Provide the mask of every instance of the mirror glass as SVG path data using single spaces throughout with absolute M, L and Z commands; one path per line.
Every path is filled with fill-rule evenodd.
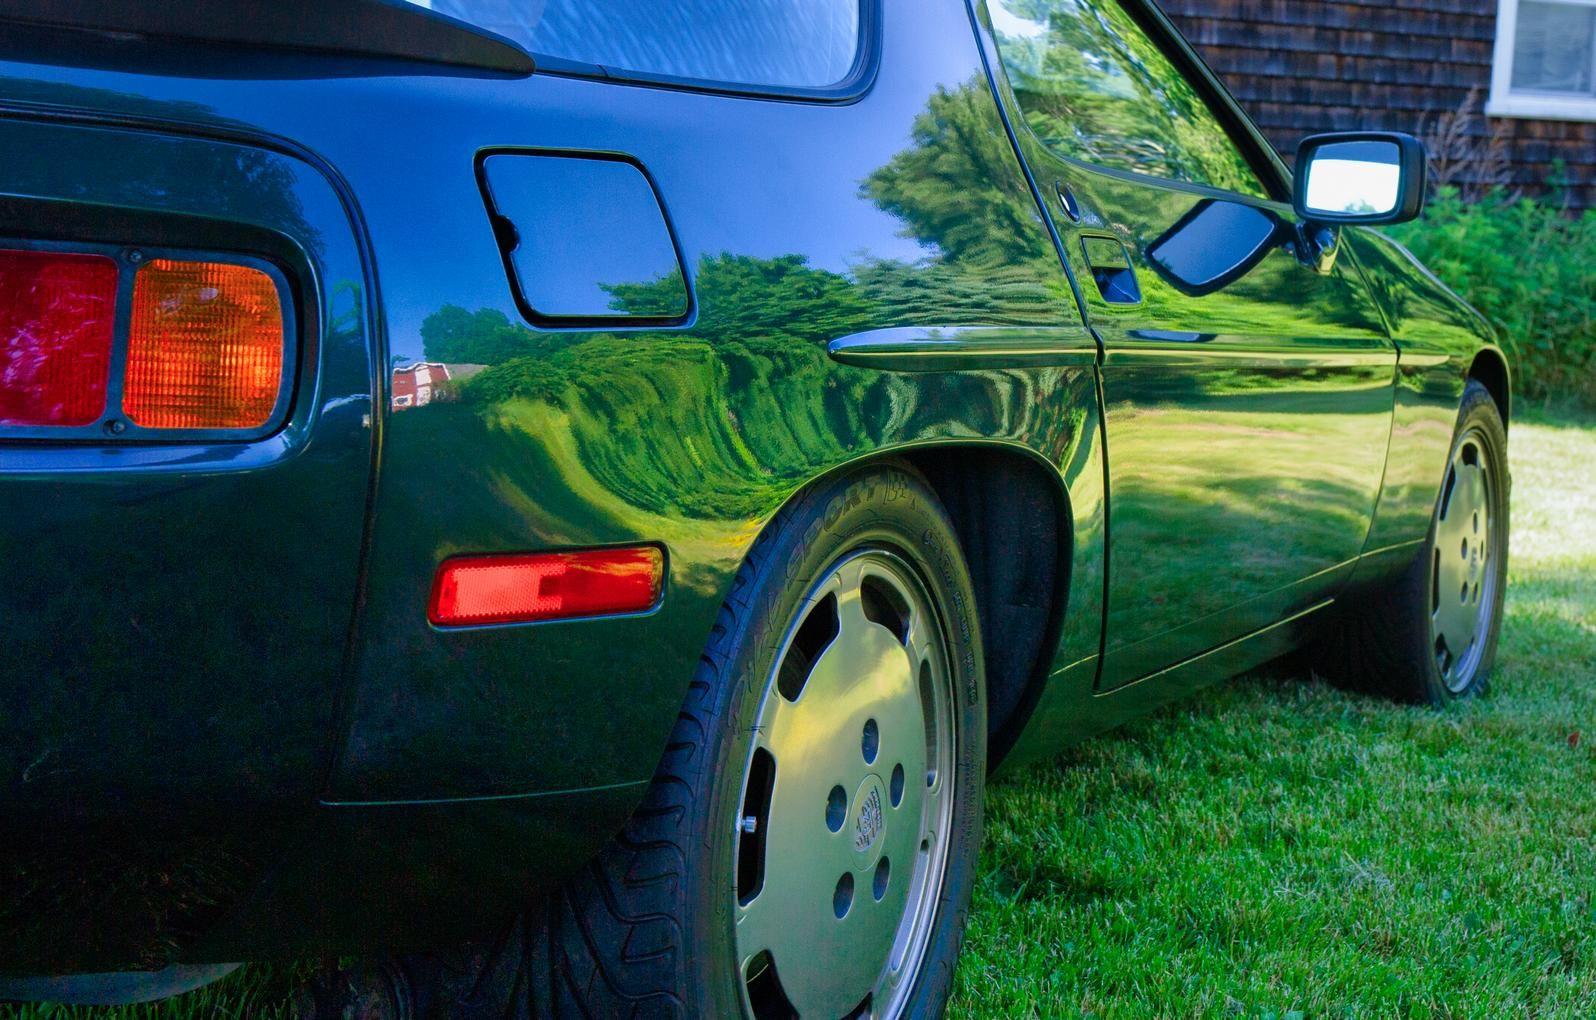
M 1308 211 L 1346 215 L 1380 215 L 1392 212 L 1398 204 L 1401 181 L 1400 148 L 1395 142 L 1382 140 L 1360 140 L 1328 143 L 1312 151 L 1306 167 L 1300 169 L 1307 174 L 1305 205 Z

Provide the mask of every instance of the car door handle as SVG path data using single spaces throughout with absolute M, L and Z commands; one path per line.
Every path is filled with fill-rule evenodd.
M 1118 238 L 1100 235 L 1082 235 L 1081 242 L 1084 258 L 1102 298 L 1108 303 L 1129 305 L 1139 303 L 1142 299 L 1140 288 L 1128 251 Z

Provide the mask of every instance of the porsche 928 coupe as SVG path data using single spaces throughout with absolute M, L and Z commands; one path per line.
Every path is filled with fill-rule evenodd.
M 1490 673 L 1507 573 L 1509 371 L 1491 326 L 1376 228 L 1421 214 L 1426 156 L 1408 135 L 1349 132 L 1306 138 L 1289 168 L 1151 0 L 287 0 L 274 4 L 0 0 L 0 717 L 0 999 L 147 1001 L 208 983 L 237 961 L 321 956 L 373 959 L 370 981 L 321 982 L 303 996 L 305 1015 L 344 1016 L 352 995 L 393 1015 L 924 1017 L 946 1003 L 973 886 L 987 777 L 1289 652 L 1334 681 L 1437 708 L 1478 693 Z

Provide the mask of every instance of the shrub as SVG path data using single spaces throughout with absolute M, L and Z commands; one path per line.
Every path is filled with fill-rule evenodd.
M 1476 202 L 1465 202 L 1453 188 L 1443 188 L 1420 220 L 1393 229 L 1391 234 L 1498 327 L 1513 367 L 1515 389 L 1521 396 L 1544 402 L 1573 402 L 1596 407 L 1596 210 L 1574 219 L 1550 202 L 1511 196 L 1497 189 Z

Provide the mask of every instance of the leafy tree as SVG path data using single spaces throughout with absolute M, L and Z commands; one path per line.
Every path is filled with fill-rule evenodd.
M 806 256 L 794 254 L 768 259 L 725 253 L 701 260 L 695 286 L 700 312 L 693 334 L 715 344 L 744 343 L 765 347 L 793 338 L 823 343 L 834 337 L 869 328 L 870 305 L 846 276 L 808 266 Z M 606 288 L 613 296 L 612 306 L 621 311 L 654 306 L 656 290 L 670 285 L 669 279 L 649 283 L 612 285 Z
M 470 312 L 459 306 L 447 304 L 424 319 L 421 329 L 425 357 L 429 360 L 453 364 L 459 363 L 493 365 L 518 357 L 534 356 L 552 350 L 562 344 L 552 335 L 535 333 L 519 322 L 512 322 L 501 310 L 485 308 Z
M 1210 185 L 1260 197 L 1266 193 L 1201 96 L 1116 0 L 998 0 L 996 6 L 1005 16 L 995 20 L 1002 61 L 1030 129 L 1061 153 L 1120 169 Z
M 905 223 L 903 234 L 936 247 L 945 261 L 969 268 L 1045 263 L 1057 274 L 1056 256 L 1042 231 L 1034 200 L 1025 182 L 984 80 L 977 80 L 954 89 L 938 89 L 912 126 L 913 144 L 866 178 L 861 193 Z

